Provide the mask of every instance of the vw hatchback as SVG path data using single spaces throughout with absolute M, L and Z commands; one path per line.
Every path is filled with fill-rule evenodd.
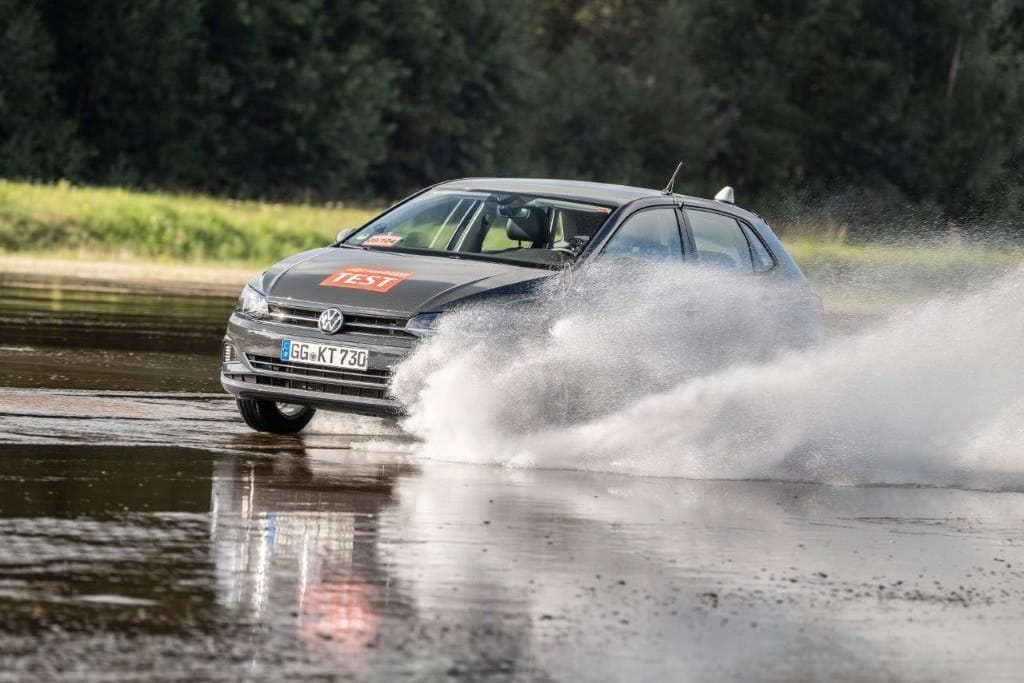
M 577 181 L 484 178 L 451 181 L 430 187 L 395 205 L 360 228 L 340 233 L 337 243 L 286 258 L 249 282 L 242 292 L 224 338 L 221 383 L 236 399 L 242 417 L 253 430 L 292 434 L 304 428 L 317 408 L 381 416 L 402 414 L 403 406 L 388 394 L 392 370 L 422 338 L 429 336 L 447 310 L 493 298 L 505 301 L 528 297 L 562 270 L 580 268 L 596 260 L 612 259 L 609 263 L 645 261 L 711 266 L 763 279 L 765 286 L 785 284 L 788 299 L 779 309 L 795 343 L 813 340 L 820 334 L 820 305 L 800 270 L 762 218 L 733 204 L 731 187 L 711 200 L 642 188 Z

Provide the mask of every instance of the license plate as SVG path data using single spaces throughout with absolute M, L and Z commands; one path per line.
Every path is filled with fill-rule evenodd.
M 362 349 L 296 341 L 284 339 L 281 346 L 280 359 L 287 362 L 298 362 L 328 367 L 359 370 L 366 370 L 368 366 L 368 351 Z

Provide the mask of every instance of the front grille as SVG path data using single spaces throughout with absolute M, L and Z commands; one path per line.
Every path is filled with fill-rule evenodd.
M 275 305 L 269 305 L 269 312 L 271 319 L 279 323 L 314 329 L 318 328 L 319 311 L 286 307 Z
M 365 315 L 345 312 L 345 321 L 340 333 L 359 334 L 412 339 L 416 337 L 405 329 L 408 318 Z M 271 304 L 269 310 L 271 319 L 278 323 L 311 329 L 317 329 L 320 310 L 301 308 Z
M 386 389 L 372 389 L 342 385 L 257 375 L 231 374 L 226 376 L 231 379 L 252 384 L 315 392 L 345 396 L 379 399 L 385 400 L 390 398 L 386 393 Z
M 392 374 L 390 370 L 370 369 L 364 371 L 322 367 L 310 364 L 293 362 L 284 363 L 275 357 L 247 354 L 246 358 L 254 370 L 274 373 L 278 376 L 256 375 L 246 375 L 239 377 L 243 381 L 272 386 L 342 395 L 382 399 L 388 399 L 388 387 Z

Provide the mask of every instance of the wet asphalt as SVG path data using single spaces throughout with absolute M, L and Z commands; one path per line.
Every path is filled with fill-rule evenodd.
M 216 381 L 218 340 L 231 300 L 132 290 L 118 285 L 0 276 L 0 681 L 68 680 L 649 681 L 718 680 L 1017 680 L 1024 656 L 1024 493 L 912 487 L 834 487 L 786 482 L 655 479 L 569 471 L 514 470 L 422 460 L 394 423 L 367 419 L 317 421 L 298 439 L 256 435 L 243 426 Z

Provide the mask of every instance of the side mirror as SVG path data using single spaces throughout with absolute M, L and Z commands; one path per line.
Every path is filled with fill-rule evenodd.
M 358 227 L 347 227 L 339 231 L 336 236 L 336 242 L 341 242 L 359 229 Z

